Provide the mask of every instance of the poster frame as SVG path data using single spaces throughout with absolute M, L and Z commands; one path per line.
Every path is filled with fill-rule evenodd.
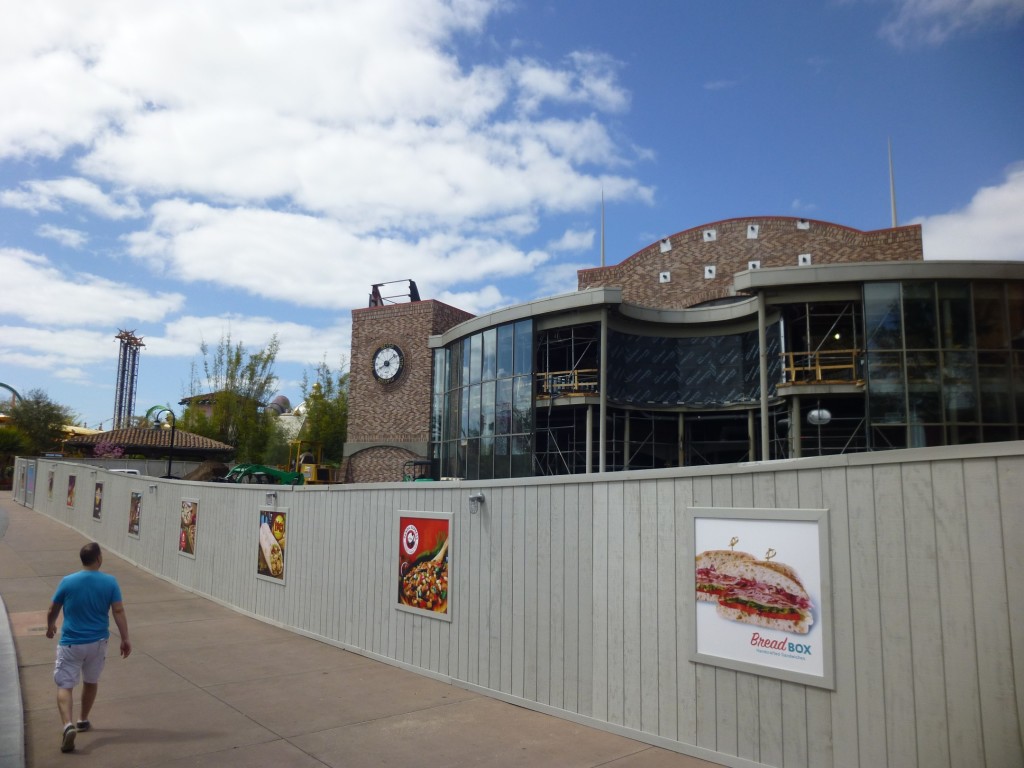
M 127 535 L 132 538 L 137 539 L 141 538 L 141 515 L 143 507 L 142 501 L 143 495 L 141 491 L 132 490 L 129 497 L 128 522 Z M 138 512 L 137 521 L 138 531 L 133 533 L 131 528 L 132 518 L 132 506 L 136 501 L 138 502 L 137 511 Z
M 177 530 L 177 551 L 179 555 L 195 560 L 199 537 L 198 530 L 198 521 L 200 514 L 200 502 L 198 498 L 182 497 L 181 504 L 178 520 L 179 524 Z M 193 551 L 189 552 L 182 546 L 181 535 L 184 532 L 182 514 L 186 503 L 191 503 L 195 505 L 195 520 L 194 524 L 196 529 L 193 544 Z
M 94 482 L 94 489 L 92 511 L 92 519 L 97 522 L 102 522 L 102 514 L 104 487 L 104 483 L 100 481 Z
M 279 507 L 263 505 L 258 507 L 256 519 L 256 542 L 257 552 L 256 579 L 282 586 L 286 584 L 289 563 L 287 542 L 288 528 L 290 520 L 289 507 Z M 259 539 L 263 514 L 275 515 L 282 514 L 285 520 L 285 545 L 282 549 L 283 560 L 281 577 L 275 577 L 271 575 L 264 575 L 259 572 L 258 562 L 260 543 Z
M 391 584 L 393 604 L 396 610 L 451 623 L 454 603 L 453 555 L 455 545 L 454 528 L 454 512 L 436 512 L 402 509 L 396 509 L 394 516 L 394 532 L 392 536 Z M 447 522 L 448 530 L 447 536 L 448 548 L 447 552 L 448 568 L 448 590 L 446 611 L 443 613 L 415 607 L 403 604 L 398 596 L 401 580 L 401 539 L 403 534 L 401 526 L 401 518 L 415 518 L 431 520 L 443 520 Z
M 828 508 L 818 509 L 731 507 L 687 507 L 685 512 L 686 540 L 688 558 L 683 581 L 692 604 L 691 615 L 693 619 L 689 659 L 694 662 L 835 691 L 835 649 L 833 631 L 834 622 L 830 547 L 829 512 Z M 818 600 L 816 622 L 821 624 L 817 642 L 821 647 L 822 674 L 814 674 L 779 668 L 767 663 L 761 664 L 698 650 L 698 631 L 701 621 L 707 620 L 708 614 L 701 615 L 700 607 L 708 604 L 696 601 L 695 559 L 698 553 L 697 531 L 698 521 L 707 519 L 716 520 L 734 520 L 740 528 L 744 522 L 812 523 L 816 525 L 819 580 L 817 587 Z

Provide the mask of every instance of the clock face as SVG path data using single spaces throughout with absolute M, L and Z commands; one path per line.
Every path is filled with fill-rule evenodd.
M 373 368 L 374 376 L 383 383 L 390 383 L 396 380 L 403 368 L 404 356 L 400 348 L 393 344 L 388 344 L 378 348 L 373 357 Z

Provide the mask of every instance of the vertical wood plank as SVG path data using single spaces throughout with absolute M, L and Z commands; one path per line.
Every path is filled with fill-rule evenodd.
M 656 481 L 657 567 L 657 604 L 656 608 L 658 657 L 657 662 L 657 706 L 658 720 L 655 732 L 673 739 L 678 739 L 678 683 L 680 675 L 678 653 L 679 635 L 677 624 L 680 619 L 679 597 L 676 592 L 676 580 L 690 563 L 677 546 L 675 485 L 672 480 L 664 479 Z
M 522 695 L 529 700 L 536 700 L 538 684 L 537 680 L 538 660 L 537 662 L 540 602 L 538 568 L 538 531 L 539 527 L 538 512 L 539 489 L 535 486 L 525 486 L 523 490 L 523 505 L 524 524 L 523 543 L 523 619 L 524 635 L 523 658 L 523 682 Z M 548 608 L 546 599 L 543 608 Z
M 551 502 L 552 486 L 546 485 L 536 489 L 536 589 L 537 595 L 535 655 L 536 663 L 535 675 L 536 685 L 535 697 L 537 701 L 547 704 L 551 702 L 551 674 L 552 660 L 551 621 L 552 613 L 551 552 L 553 543 Z
M 605 721 L 609 716 L 609 648 L 608 631 L 609 613 L 608 596 L 610 575 L 608 566 L 609 556 L 609 483 L 601 483 L 593 486 L 593 559 L 589 576 L 593 589 L 593 621 L 591 633 L 593 647 L 591 676 L 593 685 L 591 715 Z
M 588 716 L 593 715 L 595 652 L 593 632 L 595 610 L 594 583 L 594 530 L 595 484 L 589 484 L 577 486 L 579 490 L 579 562 L 578 575 L 580 580 L 579 587 L 579 662 L 578 666 L 579 686 L 579 713 Z
M 999 482 L 998 490 L 1002 515 L 1003 545 L 1003 555 L 1006 577 L 1011 643 L 1011 652 L 1013 660 L 1024 659 L 1024 558 L 1020 554 L 1024 549 L 1024 458 L 1019 456 L 998 459 L 996 463 Z M 1019 732 L 1024 729 L 1024 663 L 1014 662 L 1014 684 Z M 1024 758 L 1018 758 L 1017 762 L 1024 764 Z
M 586 636 L 588 632 L 582 631 L 580 582 L 582 569 L 580 563 L 583 545 L 580 530 L 580 485 L 575 483 L 565 487 L 564 502 L 565 528 L 564 569 L 564 642 L 565 654 L 563 666 L 564 694 L 563 707 L 570 712 L 580 712 L 580 674 L 581 636 Z
M 625 601 L 624 593 L 625 583 L 624 541 L 625 533 L 624 484 L 620 482 L 608 483 L 608 524 L 607 537 L 608 555 L 606 565 L 608 573 L 605 598 L 607 607 L 607 662 L 608 720 L 617 725 L 624 725 L 625 693 L 625 639 L 624 635 Z
M 550 572 L 549 579 L 550 613 L 549 675 L 550 683 L 548 703 L 558 708 L 565 708 L 565 665 L 567 654 L 565 639 L 565 625 L 568 619 L 569 610 L 566 597 L 567 575 L 566 570 L 566 514 L 565 505 L 566 485 L 551 486 L 550 495 Z
M 653 482 L 638 483 L 639 499 L 639 597 L 640 617 L 639 623 L 640 639 L 637 650 L 639 664 L 638 675 L 640 698 L 640 717 L 636 727 L 645 732 L 657 733 L 659 725 L 659 676 L 658 665 L 660 660 L 659 645 L 659 557 L 660 551 L 658 533 L 658 482 Z M 674 669 L 674 663 L 671 670 L 666 670 L 666 678 Z
M 656 647 L 648 641 L 649 648 L 645 645 L 642 580 L 642 566 L 644 562 L 644 553 L 642 547 L 642 512 L 640 498 L 640 482 L 628 481 L 622 484 L 623 496 L 623 559 L 623 610 L 622 652 L 623 660 L 623 724 L 635 730 L 642 730 L 642 698 L 641 653 L 647 648 L 656 659 Z M 656 573 L 655 550 L 651 550 L 649 569 Z M 648 593 L 651 599 L 656 597 L 656 587 Z M 652 621 L 651 631 L 652 639 L 656 638 Z
M 1022 764 L 1020 716 L 1016 711 L 1016 698 L 1013 688 L 1014 675 L 1006 575 L 1003 555 L 1004 537 L 998 497 L 999 486 L 994 459 L 967 459 L 963 463 L 967 508 L 974 612 L 978 654 L 978 676 L 981 695 L 981 713 L 985 759 L 991 765 Z M 1022 553 L 1016 552 L 1011 556 L 1020 559 Z
M 899 465 L 883 465 L 875 468 L 873 475 L 879 593 L 885 597 L 879 603 L 883 652 L 882 656 L 888 760 L 890 765 L 917 765 L 914 708 L 914 690 L 910 635 L 910 598 L 908 589 L 907 550 L 902 503 L 903 492 Z
M 676 669 L 678 700 L 676 737 L 685 743 L 696 744 L 698 716 L 697 707 L 697 665 L 690 661 L 690 655 L 695 649 L 695 630 L 694 621 L 696 600 L 691 588 L 691 580 L 686 571 L 694 568 L 693 561 L 687 560 L 675 572 L 676 618 Z M 692 478 L 673 481 L 675 552 L 681 553 L 692 551 L 693 531 L 686 523 L 686 509 L 696 505 Z

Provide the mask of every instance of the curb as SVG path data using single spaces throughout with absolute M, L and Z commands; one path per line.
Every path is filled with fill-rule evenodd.
M 0 731 L 0 765 L 21 768 L 25 766 L 24 717 L 17 658 L 7 610 L 2 597 L 0 597 L 0 723 L 4 724 Z

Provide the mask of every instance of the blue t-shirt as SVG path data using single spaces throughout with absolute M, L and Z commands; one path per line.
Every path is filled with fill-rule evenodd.
M 54 594 L 52 602 L 63 606 L 64 617 L 60 645 L 77 645 L 95 642 L 109 637 L 108 612 L 113 603 L 122 601 L 121 591 L 115 578 L 111 575 L 97 571 L 83 570 L 63 578 Z

